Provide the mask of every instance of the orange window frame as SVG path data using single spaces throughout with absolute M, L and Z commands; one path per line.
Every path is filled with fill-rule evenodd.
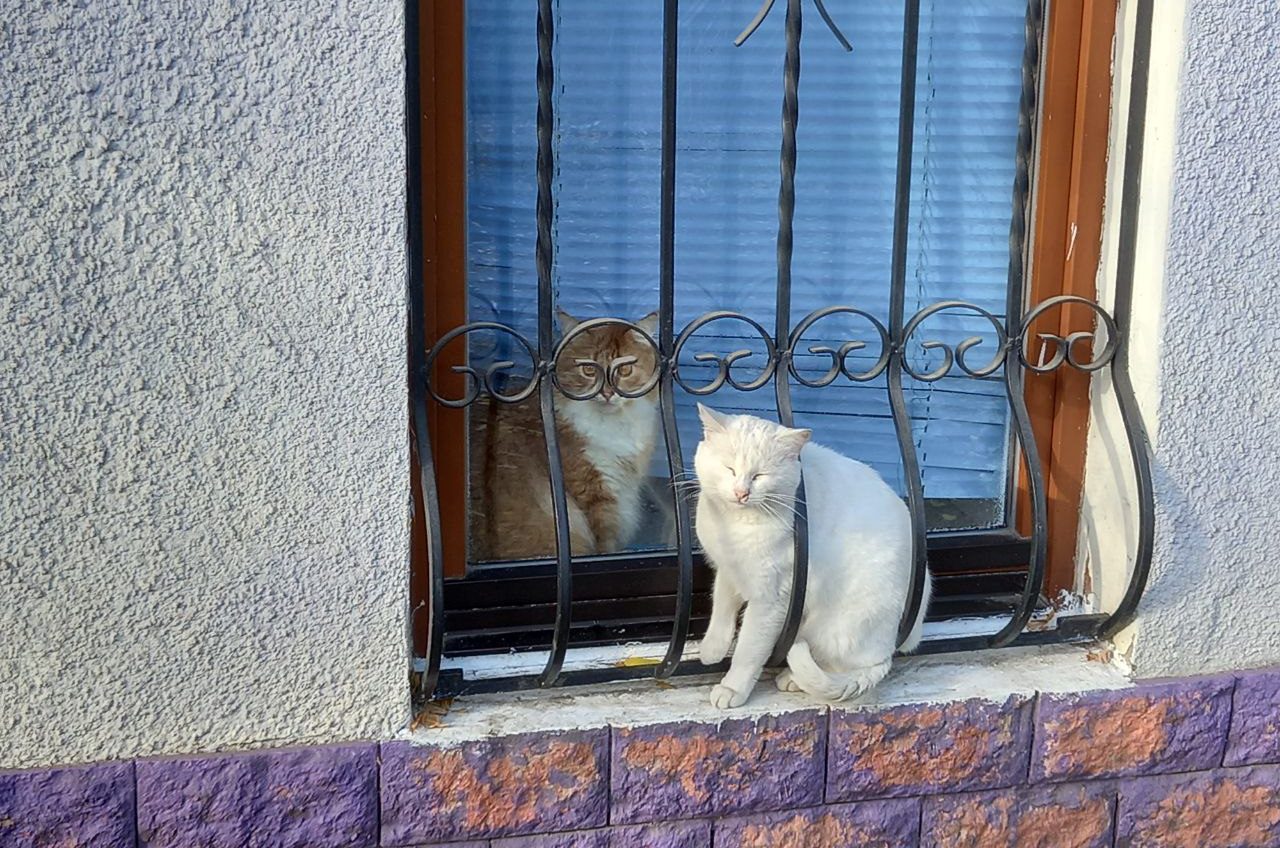
M 1030 304 L 1064 293 L 1094 299 L 1101 245 L 1112 85 L 1112 60 L 1118 0 L 1053 0 L 1046 23 L 1039 106 L 1034 215 L 1030 247 Z M 466 189 L 465 0 L 420 0 L 420 28 L 417 34 L 421 67 L 422 181 L 427 345 L 466 320 Z M 1076 548 L 1089 410 L 1089 375 L 1067 367 L 1047 374 L 1027 373 L 1026 396 L 1045 477 L 1049 519 L 1046 587 L 1051 596 L 1077 587 Z M 466 569 L 466 413 L 430 404 L 431 443 L 438 473 L 445 577 L 464 576 Z M 425 526 L 415 456 L 414 460 L 411 593 L 415 606 L 427 598 L 428 574 Z M 463 389 L 450 368 L 460 362 L 461 352 L 437 360 L 432 381 L 455 397 Z M 1091 311 L 1067 306 L 1059 312 L 1059 335 L 1092 328 Z M 1018 531 L 1029 533 L 1029 501 L 1024 471 L 1015 500 Z

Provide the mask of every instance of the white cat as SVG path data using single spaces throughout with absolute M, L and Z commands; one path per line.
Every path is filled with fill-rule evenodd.
M 811 430 L 785 427 L 756 417 L 724 415 L 698 404 L 705 434 L 694 459 L 700 489 L 696 517 L 696 535 L 716 572 L 711 619 L 699 652 L 703 664 L 720 663 L 732 646 L 738 610 L 747 605 L 729 671 L 711 693 L 711 702 L 720 709 L 740 706 L 747 700 L 780 634 L 786 616 L 792 583 L 794 497 L 803 467 L 808 515 L 809 560 L 806 598 L 798 634 L 776 683 L 784 692 L 801 690 L 825 700 L 845 700 L 869 690 L 889 672 L 896 645 L 898 626 L 907 599 L 912 565 L 910 516 L 902 500 L 870 467 L 810 441 Z M 918 646 L 931 587 L 927 580 L 919 616 L 903 650 L 910 652 Z

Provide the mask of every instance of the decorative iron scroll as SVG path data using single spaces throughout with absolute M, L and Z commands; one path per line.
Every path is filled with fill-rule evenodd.
M 820 388 L 843 382 L 864 384 L 882 377 L 899 447 L 913 536 L 913 572 L 899 633 L 901 643 L 918 617 L 927 571 L 923 486 L 904 390 L 904 378 L 929 383 L 950 377 L 994 381 L 1004 385 L 1012 429 L 1026 473 L 1031 511 L 1030 553 L 1024 592 L 1008 622 L 994 635 L 950 640 L 958 647 L 995 647 L 1044 639 L 1044 634 L 1023 632 L 1044 586 L 1048 527 L 1044 476 L 1024 399 L 1023 377 L 1068 368 L 1091 374 L 1107 368 L 1127 434 L 1138 493 L 1138 543 L 1127 591 L 1113 614 L 1063 619 L 1058 632 L 1081 637 L 1109 636 L 1131 620 L 1146 582 L 1152 554 L 1153 501 L 1148 443 L 1130 382 L 1125 337 L 1131 314 L 1138 192 L 1151 33 L 1152 0 L 1139 0 L 1123 197 L 1115 316 L 1086 297 L 1061 296 L 1024 308 L 1026 252 L 1043 0 L 1028 0 L 1019 128 L 1016 144 L 1006 308 L 1002 316 L 960 299 L 935 302 L 908 316 L 905 310 L 920 1 L 903 0 L 903 40 L 893 242 L 887 321 L 856 305 L 828 305 L 791 323 L 791 290 L 802 10 L 804 0 L 786 0 L 774 330 L 742 312 L 712 310 L 676 332 L 674 317 L 678 0 L 663 1 L 662 141 L 658 327 L 656 336 L 635 323 L 611 317 L 586 320 L 557 340 L 554 334 L 554 30 L 553 0 L 537 0 L 537 336 L 533 340 L 503 323 L 481 321 L 454 328 L 426 349 L 420 239 L 411 235 L 410 322 L 413 415 L 426 514 L 430 590 L 427 652 L 418 681 L 418 697 L 438 695 L 444 632 L 442 547 L 437 490 L 428 429 L 427 400 L 458 410 L 487 397 L 497 403 L 538 402 L 542 419 L 556 532 L 556 615 L 550 650 L 542 674 L 490 682 L 491 691 L 636 676 L 635 669 L 561 673 L 570 633 L 573 571 L 563 477 L 554 418 L 557 403 L 586 401 L 607 390 L 631 398 L 657 391 L 671 479 L 686 471 L 675 416 L 675 387 L 702 398 L 728 387 L 749 393 L 773 384 L 780 422 L 792 425 L 791 384 Z M 627 328 L 652 349 L 655 371 L 641 387 L 622 388 L 620 370 L 637 362 L 633 356 L 607 363 L 577 362 L 593 379 L 586 391 L 569 391 L 556 376 L 574 338 L 605 326 Z M 658 677 L 703 669 L 682 659 L 692 612 L 693 539 L 688 487 L 672 486 L 678 572 L 675 613 L 667 653 L 654 672 Z M 465 378 L 460 396 L 444 396 L 434 384 L 435 366 L 445 349 L 480 331 L 512 336 L 514 355 L 483 366 L 455 365 L 451 370 Z M 794 566 L 789 612 L 780 626 L 771 663 L 781 662 L 797 633 L 807 580 L 807 516 L 802 479 L 796 505 Z M 991 333 L 949 342 L 931 335 L 928 323 L 941 314 L 967 315 L 991 325 Z M 422 227 L 417 121 L 410 121 L 409 220 L 411 234 Z M 731 327 L 763 347 L 720 352 L 699 349 L 699 332 L 714 324 L 721 332 Z M 862 330 L 838 342 L 806 342 L 819 322 L 837 316 L 856 321 Z M 1093 329 L 1060 334 L 1056 311 L 1073 305 L 1093 312 Z M 407 66 L 411 114 L 417 114 L 418 60 L 411 38 Z M 747 42 L 772 10 L 775 0 L 766 0 L 735 44 Z M 821 0 L 813 0 L 824 22 L 846 51 L 851 48 Z M 698 383 L 686 373 L 697 365 L 712 372 L 709 381 Z M 797 364 L 800 356 L 819 363 L 817 375 Z M 417 3 L 408 3 L 407 22 L 417 27 Z
M 518 403 L 532 398 L 545 378 L 566 400 L 590 401 L 606 389 L 627 398 L 648 395 L 667 375 L 691 396 L 710 396 L 725 386 L 750 393 L 771 384 L 782 370 L 802 385 L 821 389 L 843 379 L 851 383 L 868 382 L 884 375 L 895 357 L 910 377 L 931 383 L 948 377 L 990 378 L 1000 373 L 1012 352 L 1022 367 L 1039 374 L 1065 367 L 1092 373 L 1113 362 L 1120 343 L 1115 320 L 1099 304 L 1081 297 L 1059 295 L 1035 306 L 1020 320 L 1013 335 L 1006 333 L 1004 319 L 975 304 L 958 300 L 940 301 L 921 309 L 906 321 L 902 336 L 894 339 L 883 322 L 870 312 L 851 305 L 833 305 L 813 311 L 796 324 L 779 344 L 760 322 L 738 311 L 712 311 L 695 318 L 679 332 L 672 354 L 664 355 L 657 340 L 638 324 L 618 318 L 596 318 L 581 322 L 560 341 L 549 360 L 538 359 L 535 345 L 516 330 L 499 322 L 475 322 L 450 330 L 429 350 L 421 377 L 426 391 L 437 403 L 450 408 L 464 408 L 485 397 L 501 403 Z M 561 385 L 554 375 L 570 342 L 578 336 L 604 326 L 624 326 L 651 348 L 657 367 L 643 386 L 629 390 L 621 387 L 617 369 L 635 363 L 635 357 L 623 357 L 604 365 L 591 361 L 593 383 L 586 391 L 572 392 Z M 451 371 L 467 376 L 467 390 L 456 399 L 440 395 L 433 383 L 434 364 L 453 341 L 480 330 L 510 334 L 528 357 L 530 377 L 514 391 L 500 392 L 496 374 L 517 368 L 514 360 L 495 361 L 482 371 L 467 365 L 453 365 Z M 928 318 L 947 312 L 977 314 L 991 323 L 996 344 L 992 348 L 989 337 L 974 335 L 953 343 L 938 339 L 916 340 Z M 691 352 L 698 331 L 720 321 L 735 321 L 749 328 L 765 348 L 763 352 L 744 348 L 727 353 Z M 870 326 L 866 338 L 847 339 L 838 346 L 804 343 L 803 337 L 820 319 L 843 314 L 860 316 Z M 1103 332 L 1079 331 L 1064 337 L 1048 332 L 1035 332 L 1034 324 L 1053 310 L 1070 304 L 1085 306 L 1094 313 Z M 794 364 L 799 353 L 830 358 L 828 369 L 817 380 L 805 376 Z M 681 361 L 713 365 L 716 373 L 710 382 L 699 384 L 681 373 Z M 912 361 L 912 351 L 934 353 L 942 362 L 924 371 Z M 856 371 L 849 363 L 851 354 L 870 350 L 876 355 L 870 367 Z M 1036 349 L 1053 351 L 1046 358 L 1033 355 Z M 969 357 L 980 355 L 983 361 L 973 363 Z

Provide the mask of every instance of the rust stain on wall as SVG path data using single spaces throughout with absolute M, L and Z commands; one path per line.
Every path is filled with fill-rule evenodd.
M 623 754 L 625 764 L 667 781 L 678 781 L 684 794 L 698 802 L 705 802 L 711 795 L 707 777 L 715 783 L 719 791 L 729 791 L 738 787 L 745 787 L 755 776 L 759 762 L 775 755 L 813 754 L 815 739 L 810 733 L 789 733 L 781 729 L 758 725 L 747 735 L 737 738 L 714 735 L 715 731 L 690 735 L 665 734 L 653 739 L 634 739 L 626 744 Z
M 830 848 L 834 846 L 858 846 L 862 848 L 876 848 L 887 845 L 883 839 L 852 822 L 845 821 L 829 813 L 811 819 L 803 814 L 798 814 L 784 821 L 771 824 L 750 824 L 743 828 L 738 848 L 777 848 L 782 845 L 791 848 Z
M 550 740 L 529 750 L 497 753 L 477 765 L 468 761 L 462 749 L 434 749 L 413 762 L 413 768 L 426 776 L 433 794 L 447 811 L 462 811 L 467 829 L 478 832 L 500 827 L 523 827 L 535 824 L 552 809 L 567 803 L 586 786 L 590 785 L 601 777 L 593 746 L 586 742 Z
M 1016 713 L 1002 715 L 994 728 L 966 722 L 952 730 L 943 730 L 936 745 L 921 746 L 921 732 L 933 728 L 944 728 L 949 718 L 947 709 L 934 707 L 909 713 L 887 714 L 865 728 L 867 734 L 859 740 L 859 764 L 869 768 L 880 783 L 889 787 L 913 785 L 934 781 L 942 777 L 962 779 L 983 769 L 990 752 L 1013 741 Z
M 1154 812 L 1140 822 L 1141 837 L 1134 843 L 1157 845 L 1167 848 L 1202 848 L 1220 845 L 1275 845 L 1280 823 L 1280 812 L 1275 791 L 1265 786 L 1243 787 L 1235 780 L 1224 780 L 1206 788 L 1201 785 L 1180 788 L 1159 802 Z
M 1110 803 L 1104 798 L 1082 799 L 1080 804 L 1049 804 L 1034 806 L 1019 803 L 1015 796 L 1006 795 L 995 798 L 979 798 L 939 814 L 933 834 L 938 844 L 953 848 L 985 848 L 1033 846 L 1053 846 L 1057 848 L 1092 848 L 1108 830 L 1111 818 Z
M 1128 698 L 1103 705 L 1087 704 L 1063 710 L 1061 714 L 1045 723 L 1045 729 L 1054 761 L 1053 771 L 1065 769 L 1078 773 L 1104 773 L 1136 768 L 1151 762 L 1165 749 L 1168 743 L 1170 717 L 1174 707 L 1173 698 L 1150 700 L 1143 698 Z

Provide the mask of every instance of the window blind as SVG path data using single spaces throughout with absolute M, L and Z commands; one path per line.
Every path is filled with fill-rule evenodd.
M 556 18 L 556 288 L 558 305 L 576 315 L 637 318 L 657 308 L 662 8 L 657 0 L 616 3 L 560 0 Z M 686 0 L 680 4 L 676 235 L 676 327 L 711 309 L 740 310 L 773 329 L 784 14 L 780 6 L 742 48 L 731 41 L 756 11 L 756 3 Z M 1011 206 L 1025 23 L 1025 0 L 924 0 L 921 11 L 907 298 L 908 314 L 940 299 L 966 299 L 1000 316 L 1005 312 Z M 902 4 L 870 0 L 828 0 L 827 7 L 855 46 L 846 54 L 806 3 L 801 65 L 792 316 L 796 322 L 811 310 L 838 303 L 861 307 L 888 323 L 902 28 Z M 524 0 L 470 0 L 467 4 L 468 200 L 468 296 L 470 320 L 500 320 L 536 338 L 535 216 L 536 8 Z M 927 497 L 1004 501 L 1010 460 L 1008 416 L 1001 383 L 952 376 L 932 384 L 907 379 L 907 393 Z M 901 489 L 898 451 L 882 381 L 794 390 L 798 424 L 814 427 L 818 440 L 872 465 Z M 987 340 L 970 354 L 975 361 L 995 351 L 994 335 L 984 318 L 940 314 L 913 338 L 912 361 L 929 362 L 919 343 L 931 338 L 954 343 L 974 334 Z M 744 325 L 721 322 L 707 328 L 682 356 L 682 375 L 710 374 L 692 353 L 754 347 Z M 876 337 L 854 318 L 832 317 L 805 336 L 813 344 L 863 339 L 873 359 Z M 724 388 L 707 401 L 719 409 L 774 415 L 771 389 L 747 394 Z M 677 406 L 687 460 L 700 435 L 692 398 L 682 393 Z M 500 337 L 472 337 L 472 363 L 515 355 Z M 799 365 L 820 375 L 830 359 L 805 355 Z

